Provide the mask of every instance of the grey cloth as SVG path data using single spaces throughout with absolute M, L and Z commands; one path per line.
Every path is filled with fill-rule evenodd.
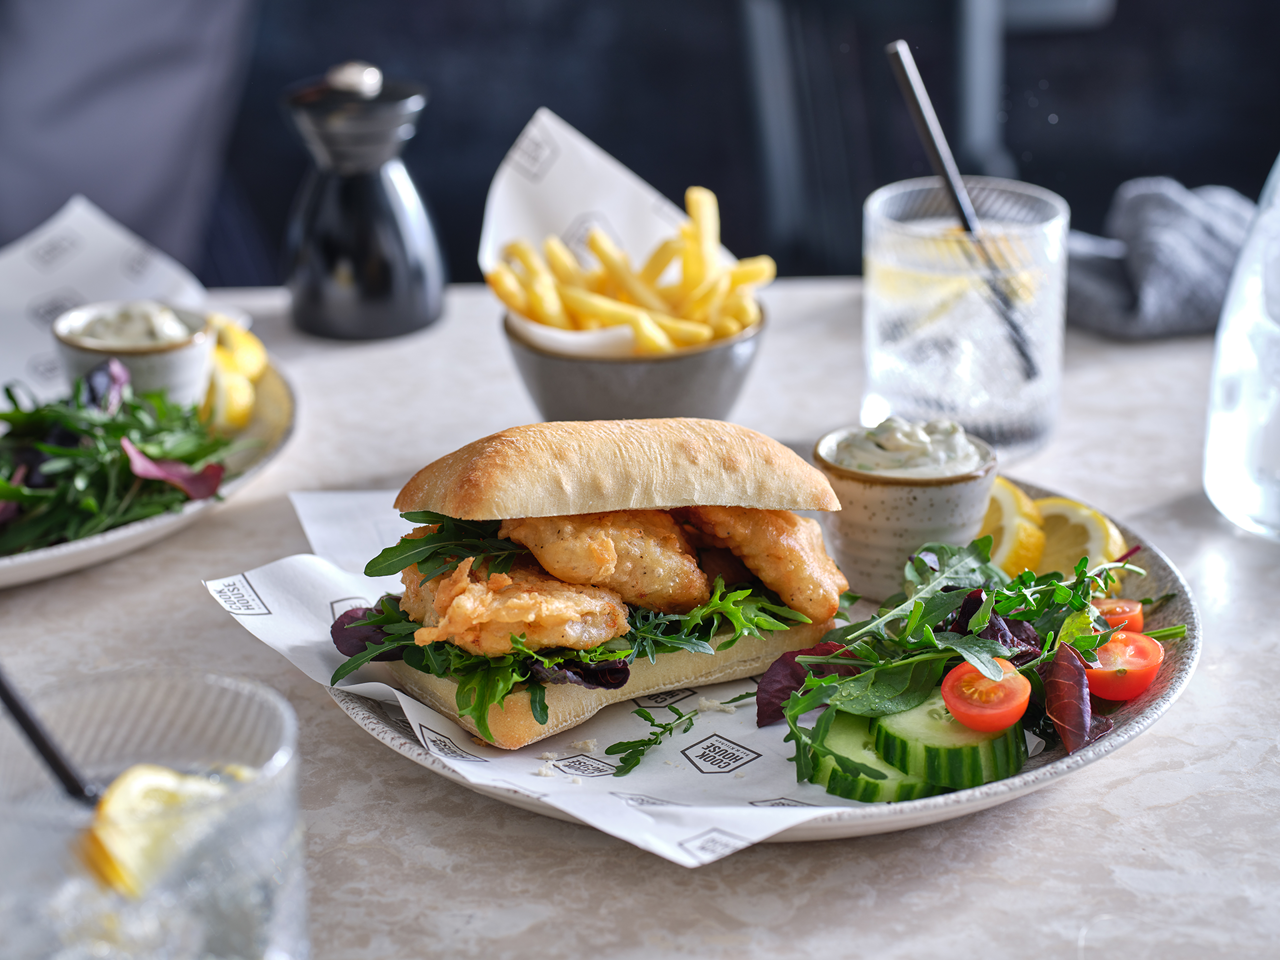
M 1072 231 L 1068 240 L 1069 263 L 1066 322 L 1117 338 L 1132 340 L 1212 332 L 1216 327 L 1235 260 L 1245 240 L 1257 205 L 1228 186 L 1205 186 L 1190 190 L 1170 178 L 1154 177 L 1127 181 L 1117 189 L 1104 228 L 1110 239 Z
M 230 125 L 238 99 L 257 0 L 0 0 L 0 243 L 11 241 L 42 223 L 76 193 L 84 194 L 104 211 L 186 265 L 197 268 L 205 224 L 220 172 Z

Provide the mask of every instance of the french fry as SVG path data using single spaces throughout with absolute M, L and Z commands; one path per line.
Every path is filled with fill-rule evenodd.
M 743 329 L 752 326 L 760 320 L 761 314 L 760 307 L 748 290 L 741 288 L 731 290 L 721 307 L 721 314 L 737 320 Z
M 714 333 L 711 325 L 706 323 L 681 319 L 657 312 L 653 312 L 649 314 L 656 324 L 668 334 L 677 346 L 690 346 L 708 342 L 713 339 Z
M 485 275 L 486 282 L 502 302 L 512 311 L 527 317 L 530 312 L 527 294 L 519 279 L 509 265 L 504 262 L 499 261 L 491 271 Z
M 550 234 L 544 241 L 543 248 L 549 268 L 558 281 L 573 286 L 586 287 L 586 274 L 575 256 L 559 237 Z
M 686 210 L 695 226 L 702 261 L 704 278 L 717 270 L 720 263 L 720 223 L 718 203 L 714 193 L 703 187 L 692 186 L 687 189 L 685 197 Z
M 590 231 L 587 238 L 587 246 L 600 262 L 613 281 L 624 290 L 636 304 L 648 310 L 666 311 L 669 307 L 652 286 L 644 281 L 632 271 L 627 257 L 604 231 L 597 227 Z
M 696 228 L 692 222 L 681 223 L 680 230 L 682 245 L 680 253 L 682 276 L 680 283 L 682 291 L 687 295 L 702 283 L 705 273 L 705 268 Z
M 716 338 L 723 338 L 732 336 L 740 332 L 743 328 L 741 324 L 735 319 L 726 315 L 721 315 L 712 325 Z
M 674 351 L 675 345 L 666 331 L 644 310 L 575 287 L 561 286 L 560 291 L 565 303 L 573 313 L 581 318 L 593 318 L 604 326 L 629 325 L 635 334 L 637 349 L 645 353 L 668 353 Z
M 729 291 L 730 278 L 727 272 L 722 272 L 709 283 L 704 284 L 705 291 L 690 304 L 687 309 L 682 311 L 685 318 L 692 320 L 709 320 L 719 314 L 721 305 Z
M 684 242 L 680 235 L 663 241 L 652 253 L 639 274 L 640 278 L 651 285 L 656 285 L 658 280 L 682 249 Z
M 766 254 L 741 260 L 729 270 L 731 290 L 747 285 L 754 286 L 771 282 L 776 276 L 776 262 Z
M 555 279 L 541 257 L 527 240 L 517 240 L 507 245 L 504 253 L 515 260 L 525 271 L 525 288 L 532 318 L 547 325 L 563 329 L 573 329 L 573 325 L 566 314 L 557 291 Z

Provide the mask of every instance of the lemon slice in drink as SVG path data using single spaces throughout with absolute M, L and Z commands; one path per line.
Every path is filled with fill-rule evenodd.
M 1111 520 L 1097 511 L 1075 501 L 1060 497 L 1051 497 L 1034 501 L 1044 520 L 1045 546 L 1039 563 L 1035 568 L 1037 574 L 1059 571 L 1065 578 L 1070 579 L 1075 566 L 1081 557 L 1089 557 L 1089 567 L 1118 559 L 1127 549 L 1122 535 Z
M 127 769 L 114 780 L 99 800 L 93 821 L 82 837 L 81 857 L 91 873 L 104 884 L 121 893 L 134 898 L 140 897 L 183 850 L 184 824 L 190 824 L 195 810 L 225 795 L 229 789 L 226 784 L 203 776 L 182 774 L 159 765 L 139 764 Z
M 991 555 L 992 562 L 1010 576 L 1015 576 L 1028 569 L 1035 569 L 1040 562 L 1045 543 L 1045 535 L 1041 529 L 1042 517 L 1035 504 L 1026 493 L 1003 477 L 998 476 L 993 486 L 988 508 L 979 537 L 990 535 L 993 539 Z

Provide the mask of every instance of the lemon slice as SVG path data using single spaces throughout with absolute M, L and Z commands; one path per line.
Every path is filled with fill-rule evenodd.
M 998 476 L 993 486 L 988 508 L 979 537 L 990 535 L 993 539 L 991 555 L 992 562 L 1013 578 L 1025 570 L 1037 568 L 1045 545 L 1045 535 L 1041 528 L 1042 518 L 1035 504 L 1026 493 L 1003 477 Z
M 230 368 L 246 377 L 252 382 L 256 382 L 262 375 L 268 364 L 267 353 L 263 344 L 258 338 L 225 315 L 214 312 L 208 315 L 209 323 L 214 327 L 217 337 L 217 346 L 226 351 Z
M 1127 548 L 1122 535 L 1111 520 L 1097 511 L 1075 501 L 1060 497 L 1051 497 L 1034 501 L 1044 520 L 1045 546 L 1039 564 L 1035 567 L 1037 574 L 1058 571 L 1069 579 L 1080 557 L 1088 557 L 1090 567 L 1117 559 Z
M 220 345 L 214 348 L 214 361 L 208 394 L 200 415 L 218 432 L 233 432 L 244 428 L 251 419 L 255 402 L 255 388 L 250 378 L 241 373 L 232 354 Z
M 186 775 L 158 765 L 140 764 L 128 768 L 110 784 L 98 803 L 93 821 L 82 838 L 81 857 L 91 873 L 107 886 L 130 897 L 139 898 L 200 833 L 199 827 L 197 809 L 227 794 L 228 786 L 220 781 L 197 775 Z

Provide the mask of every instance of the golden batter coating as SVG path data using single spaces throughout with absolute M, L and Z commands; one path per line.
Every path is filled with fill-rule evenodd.
M 667 613 L 686 613 L 709 599 L 709 582 L 683 532 L 668 512 L 657 510 L 628 510 L 568 516 L 511 519 L 503 522 L 498 535 L 526 546 L 549 573 L 567 583 L 608 587 L 629 604 Z
M 820 526 L 816 521 L 784 511 L 718 506 L 693 506 L 678 511 L 679 517 L 692 525 L 715 545 L 728 548 L 769 588 L 778 594 L 785 604 L 816 622 L 825 622 L 838 611 L 840 594 L 848 588 L 848 582 L 826 553 Z
M 414 619 L 430 623 L 415 632 L 415 640 L 420 646 L 444 639 L 474 654 L 496 658 L 512 651 L 511 635 L 524 636 L 528 649 L 558 647 L 589 650 L 630 631 L 627 608 L 615 592 L 604 588 L 569 584 L 552 577 L 527 558 L 516 561 L 507 575 L 473 570 L 473 558 L 465 558 L 453 572 L 422 584 L 416 564 L 401 573 L 406 590 L 400 606 Z

